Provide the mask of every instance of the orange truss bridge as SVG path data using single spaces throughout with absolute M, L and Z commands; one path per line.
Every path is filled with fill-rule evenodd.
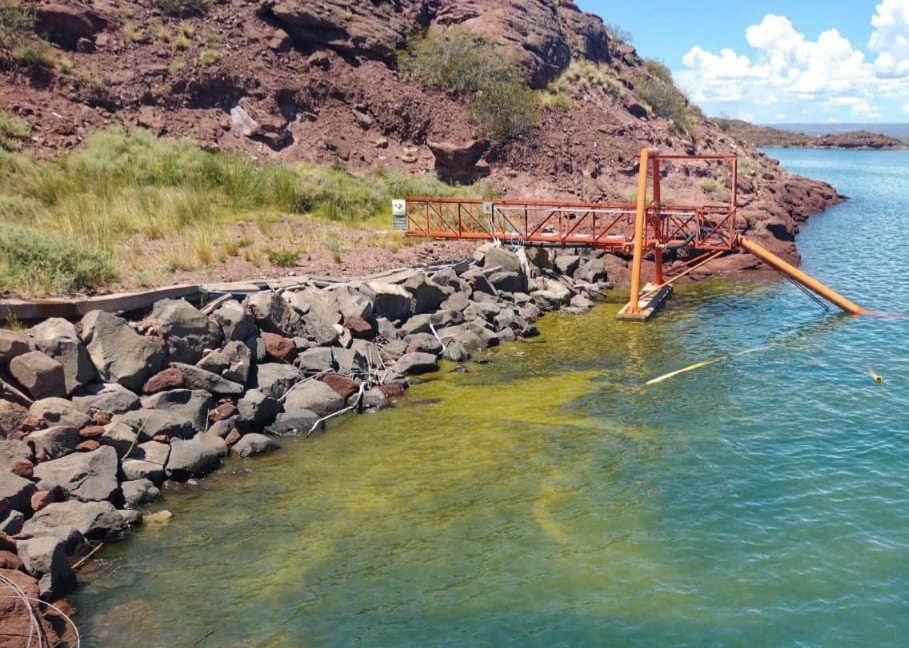
M 744 243 L 736 229 L 737 158 L 733 156 L 690 156 L 653 154 L 647 149 L 642 149 L 635 202 L 595 203 L 560 201 L 503 200 L 497 201 L 416 197 L 393 201 L 395 228 L 406 232 L 407 236 L 453 239 L 493 240 L 518 245 L 540 245 L 602 249 L 632 255 L 631 295 L 640 295 L 638 300 L 632 299 L 619 316 L 624 319 L 645 320 L 664 302 L 671 288 L 663 276 L 663 252 L 687 247 L 707 254 L 704 262 L 741 246 L 781 272 L 849 312 L 861 312 L 860 308 L 821 285 L 831 295 L 817 290 L 819 284 L 777 257 L 772 261 L 757 251 L 772 255 L 752 242 Z M 667 166 L 682 165 L 687 175 L 693 166 L 704 186 L 724 191 L 727 199 L 703 204 L 672 203 L 662 201 L 660 178 Z M 641 290 L 641 260 L 646 253 L 654 257 L 654 278 L 642 295 Z M 721 185 L 712 178 L 717 175 L 726 179 Z

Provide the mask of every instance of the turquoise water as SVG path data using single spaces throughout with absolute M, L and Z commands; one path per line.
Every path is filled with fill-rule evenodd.
M 503 346 L 466 374 L 443 371 L 411 389 L 408 402 L 382 414 L 344 419 L 319 438 L 288 440 L 278 455 L 231 463 L 196 487 L 166 494 L 173 521 L 140 529 L 127 542 L 109 545 L 80 576 L 84 584 L 73 598 L 86 646 L 825 646 L 903 646 L 909 633 L 909 426 L 907 320 L 900 317 L 856 317 L 824 311 L 785 281 L 761 285 L 702 284 L 679 292 L 659 318 L 644 326 L 615 323 L 618 304 L 603 305 L 585 317 L 554 315 L 543 320 L 543 339 Z M 788 169 L 831 182 L 852 200 L 810 220 L 798 237 L 805 270 L 866 308 L 909 314 L 909 287 L 899 272 L 907 242 L 903 203 L 909 192 L 909 153 L 771 150 Z M 647 380 L 710 359 L 716 362 L 654 384 Z

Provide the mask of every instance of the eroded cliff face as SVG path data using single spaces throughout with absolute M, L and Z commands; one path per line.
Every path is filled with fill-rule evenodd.
M 406 169 L 417 174 L 438 169 L 436 150 L 476 149 L 479 131 L 465 116 L 464 96 L 427 87 L 399 72 L 396 55 L 421 29 L 458 27 L 498 45 L 503 56 L 521 65 L 534 86 L 541 89 L 558 78 L 561 100 L 543 109 L 540 126 L 508 142 L 482 145 L 481 159 L 467 171 L 497 187 L 506 196 L 624 201 L 635 187 L 637 154 L 645 145 L 667 153 L 732 153 L 749 162 L 740 165 L 738 193 L 741 221 L 776 251 L 794 259 L 797 221 L 840 199 L 829 185 L 790 176 L 754 148 L 724 132 L 697 113 L 685 130 L 654 114 L 637 90 L 650 73 L 633 47 L 610 38 L 601 18 L 582 12 L 569 0 L 230 0 L 183 3 L 200 9 L 176 17 L 151 8 L 151 2 L 57 0 L 37 2 L 37 30 L 53 43 L 58 69 L 20 64 L 9 50 L 0 52 L 0 109 L 29 123 L 32 135 L 25 148 L 45 157 L 80 145 L 91 133 L 114 124 L 143 127 L 163 137 L 191 137 L 205 146 L 252 155 L 260 159 L 335 164 L 359 174 L 381 167 Z M 681 176 L 665 180 L 673 195 L 707 199 L 697 178 Z

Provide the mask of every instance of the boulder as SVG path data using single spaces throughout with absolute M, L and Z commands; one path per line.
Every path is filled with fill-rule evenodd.
M 167 367 L 150 377 L 144 384 L 141 390 L 143 394 L 154 394 L 162 391 L 182 388 L 184 385 L 184 377 L 182 372 L 178 369 L 174 367 Z
M 554 311 L 569 303 L 572 296 L 571 290 L 561 282 L 549 279 L 542 280 L 543 287 L 531 292 L 531 297 L 534 303 L 544 311 Z
M 31 462 L 34 457 L 32 449 L 25 441 L 8 439 L 0 439 L 0 469 L 6 466 L 13 461 L 23 459 Z
M 339 311 L 343 318 L 359 318 L 367 321 L 371 319 L 373 312 L 373 301 L 368 297 L 359 291 L 346 285 L 333 290 Z
M 120 414 L 140 407 L 140 397 L 131 390 L 117 383 L 92 383 L 87 385 L 74 394 L 71 401 L 74 405 L 86 412 L 98 411 L 110 414 Z
M 256 366 L 250 380 L 252 387 L 257 389 L 262 393 L 275 399 L 280 399 L 295 384 L 303 378 L 301 371 L 293 366 L 281 363 L 264 363 Z
M 184 299 L 164 299 L 155 303 L 151 317 L 159 333 L 165 340 L 171 361 L 192 364 L 201 359 L 206 349 L 215 349 L 221 347 L 222 337 L 221 327 Z
M 67 49 L 75 49 L 78 42 L 83 39 L 91 41 L 108 26 L 108 21 L 103 14 L 89 7 L 79 4 L 71 4 L 63 2 L 46 2 L 36 7 L 35 15 L 35 28 L 49 40 Z
M 26 518 L 23 513 L 14 509 L 7 510 L 4 514 L 2 506 L 0 506 L 0 534 L 14 535 L 19 534 Z
M 56 598 L 75 588 L 76 584 L 76 577 L 70 565 L 70 558 L 67 552 L 65 540 L 49 535 L 39 535 L 34 537 L 24 538 L 18 541 L 18 554 L 26 571 L 31 575 L 38 579 L 39 596 L 46 598 Z
M 14 474 L 4 469 L 0 469 L 0 516 L 9 510 L 15 510 L 27 514 L 31 512 L 30 505 L 31 498 L 37 490 L 35 484 L 30 480 Z
M 296 312 L 289 302 L 280 295 L 273 292 L 260 292 L 248 296 L 243 304 L 252 313 L 259 328 L 263 331 L 275 333 L 288 337 L 293 337 L 301 333 L 303 326 L 300 314 Z
M 273 422 L 276 416 L 282 411 L 281 404 L 274 398 L 257 389 L 253 389 L 246 392 L 242 398 L 237 401 L 238 417 L 237 424 L 243 429 L 260 429 Z
M 137 444 L 139 440 L 139 435 L 131 426 L 121 421 L 113 421 L 104 427 L 104 433 L 97 439 L 101 444 L 113 447 L 117 453 L 118 457 L 121 459 L 129 455 Z
M 78 428 L 67 426 L 55 426 L 35 431 L 29 434 L 26 440 L 34 449 L 36 457 L 52 459 L 57 459 L 73 452 L 81 440 Z
M 280 362 L 292 362 L 297 353 L 293 340 L 275 333 L 261 332 L 261 338 L 265 343 L 267 359 Z
M 432 372 L 438 370 L 438 360 L 436 355 L 430 353 L 416 352 L 406 353 L 397 360 L 394 365 L 394 370 L 403 375 L 412 375 Z
M 400 285 L 374 282 L 369 282 L 368 287 L 374 295 L 373 302 L 373 314 L 377 317 L 383 317 L 392 322 L 405 320 L 411 315 L 413 306 L 411 293 Z
M 438 174 L 443 178 L 471 178 L 477 171 L 477 164 L 489 146 L 489 140 L 483 139 L 476 139 L 463 144 L 458 144 L 450 142 L 439 142 L 427 141 L 427 145 L 435 158 L 435 167 Z
M 149 479 L 145 478 L 138 478 L 138 479 L 122 481 L 121 486 L 125 502 L 127 506 L 134 507 L 149 503 L 156 500 L 160 499 L 161 493 L 157 486 Z
M 71 454 L 61 458 L 37 464 L 33 474 L 38 481 L 38 485 L 43 491 L 59 487 L 70 497 L 84 502 L 91 501 L 117 500 L 120 496 L 117 478 L 119 463 L 117 454 L 114 448 L 109 446 L 103 446 L 91 452 Z
M 314 344 L 321 346 L 332 346 L 338 343 L 343 328 L 325 319 L 316 313 L 309 313 L 303 316 L 304 325 L 303 334 L 306 338 L 312 340 Z
M 417 333 L 404 338 L 407 345 L 408 352 L 420 352 L 435 355 L 441 354 L 443 347 L 439 339 L 430 333 Z
M 314 347 L 305 351 L 298 356 L 300 370 L 308 374 L 327 372 L 333 372 L 348 375 L 356 375 L 365 372 L 367 365 L 365 357 L 358 351 L 354 349 L 346 349 L 334 347 Z
M 28 416 L 28 410 L 22 405 L 0 397 L 0 440 L 17 435 L 21 429 L 22 424 Z
M 341 322 L 343 318 L 338 305 L 337 295 L 334 291 L 324 290 L 311 286 L 289 294 L 287 298 L 293 307 L 305 315 L 315 314 L 330 324 L 336 324 Z
M 191 438 L 198 432 L 193 420 L 179 412 L 165 409 L 142 409 L 115 416 L 110 425 L 126 425 L 136 433 L 140 442 L 144 442 L 158 436 L 187 439 Z
M 242 341 L 259 334 L 255 318 L 250 310 L 236 300 L 232 299 L 224 302 L 212 313 L 212 317 L 221 327 L 224 339 L 231 341 Z
M 0 329 L 0 365 L 6 365 L 15 357 L 24 354 L 30 350 L 29 340 L 24 334 L 6 329 Z
M 280 445 L 277 441 L 265 435 L 257 433 L 249 433 L 240 438 L 237 442 L 231 449 L 231 452 L 242 458 L 246 458 L 252 456 L 265 453 L 278 448 Z
M 36 349 L 59 362 L 63 368 L 66 394 L 70 394 L 77 389 L 91 382 L 96 379 L 97 373 L 86 348 L 79 336 L 75 326 L 67 320 L 60 318 L 50 318 L 33 327 L 30 331 Z
M 403 287 L 409 292 L 412 297 L 412 312 L 415 314 L 426 314 L 434 312 L 438 309 L 441 303 L 448 297 L 448 293 L 440 286 L 420 272 L 413 273 L 404 283 Z
M 65 426 L 77 428 L 82 428 L 91 422 L 89 415 L 67 399 L 55 397 L 38 400 L 34 402 L 29 409 L 29 415 L 44 422 L 48 426 Z
M 344 401 L 338 393 L 328 385 L 318 380 L 309 380 L 295 386 L 286 396 L 284 402 L 284 409 L 286 413 L 292 413 L 299 410 L 310 410 L 320 417 L 326 416 L 344 407 Z
M 383 390 L 378 387 L 373 387 L 365 392 L 363 397 L 362 408 L 366 411 L 379 411 L 392 406 L 391 401 Z
M 172 367 L 179 369 L 183 375 L 185 387 L 192 390 L 203 390 L 215 395 L 224 396 L 239 395 L 244 392 L 244 385 L 224 378 L 219 375 L 191 365 L 180 363 L 172 363 Z
M 190 440 L 174 439 L 171 443 L 170 451 L 165 468 L 165 473 L 168 478 L 181 481 L 206 474 L 220 465 L 221 451 L 213 446 L 197 440 Z
M 98 310 L 86 314 L 81 321 L 83 336 L 90 357 L 101 379 L 107 382 L 115 382 L 134 391 L 138 391 L 149 377 L 163 368 L 165 353 L 155 342 L 140 335 L 130 327 L 124 319 Z
M 562 274 L 568 276 L 572 276 L 580 265 L 581 260 L 579 256 L 575 254 L 557 254 L 554 261 L 555 268 Z
M 274 422 L 265 429 L 266 433 L 282 436 L 283 435 L 291 435 L 308 434 L 313 427 L 322 418 L 311 410 L 301 409 L 279 413 Z M 324 422 L 320 426 L 324 428 Z
M 196 431 L 204 431 L 207 427 L 209 411 L 213 408 L 214 403 L 211 394 L 206 390 L 175 389 L 156 394 L 144 399 L 143 404 L 147 409 L 164 410 L 177 413 L 193 422 Z
M 66 381 L 62 364 L 39 351 L 30 351 L 14 357 L 9 364 L 9 372 L 33 399 L 39 399 L 51 397 L 61 397 L 66 395 Z
M 88 540 L 104 540 L 121 536 L 127 529 L 127 524 L 123 517 L 109 501 L 98 501 L 84 502 L 71 500 L 69 501 L 49 504 L 24 524 L 21 536 L 57 535 L 53 530 L 67 527 L 76 530 Z

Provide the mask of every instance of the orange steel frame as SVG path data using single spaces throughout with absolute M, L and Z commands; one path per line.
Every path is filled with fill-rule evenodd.
M 513 200 L 491 201 L 417 197 L 406 198 L 406 235 L 444 239 L 496 240 L 518 244 L 592 247 L 632 255 L 631 296 L 639 295 L 641 263 L 644 254 L 651 251 L 654 256 L 654 283 L 663 284 L 662 253 L 667 246 L 687 246 L 706 251 L 730 251 L 737 245 L 736 213 L 737 158 L 730 155 L 699 155 L 693 156 L 652 154 L 647 148 L 641 150 L 636 203 L 588 203 L 582 202 Z M 711 205 L 663 204 L 661 200 L 661 162 L 718 162 L 728 164 L 731 173 L 729 202 Z M 629 305 L 631 312 L 638 310 L 637 299 L 632 298 Z M 646 202 L 649 176 L 651 201 Z

